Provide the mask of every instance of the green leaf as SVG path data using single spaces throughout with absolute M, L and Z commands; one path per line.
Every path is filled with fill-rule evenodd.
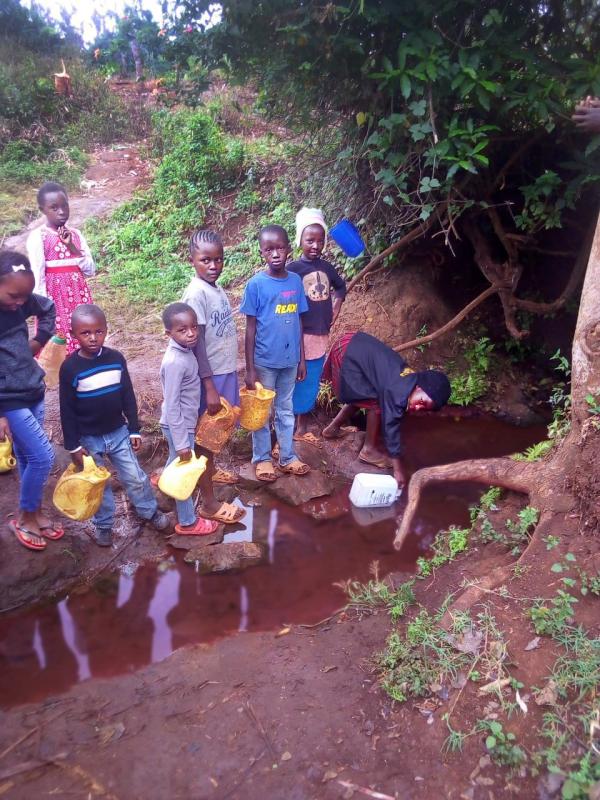
M 414 101 L 410 103 L 408 107 L 415 116 L 424 116 L 426 109 L 426 101 L 423 99 L 418 101 Z
M 487 735 L 485 742 L 485 745 L 488 750 L 493 750 L 496 745 L 497 741 L 495 737 L 491 735 Z
M 551 566 L 551 572 L 556 573 L 562 573 L 563 571 L 563 565 L 557 562 Z
M 400 86 L 402 95 L 407 100 L 411 93 L 411 82 L 408 76 L 405 73 L 400 79 Z
M 569 552 L 565 555 L 565 560 L 570 562 L 574 562 L 576 561 L 576 557 L 573 553 Z

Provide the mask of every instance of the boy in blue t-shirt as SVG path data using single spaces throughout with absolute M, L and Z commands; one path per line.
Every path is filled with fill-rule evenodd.
M 294 417 L 292 398 L 296 381 L 304 380 L 306 372 L 303 344 L 301 315 L 307 312 L 308 306 L 300 276 L 286 271 L 286 261 L 291 249 L 285 229 L 277 225 L 268 225 L 261 230 L 259 236 L 260 253 L 267 265 L 266 269 L 252 277 L 246 287 L 240 311 L 246 315 L 245 355 L 246 359 L 246 386 L 252 390 L 257 382 L 277 393 L 274 402 L 276 436 L 280 447 L 279 466 L 283 472 L 298 475 L 305 475 L 311 469 L 298 459 L 293 446 Z M 257 479 L 270 483 L 277 478 L 271 459 L 271 444 L 270 427 L 268 422 L 264 427 L 253 433 L 253 460 Z

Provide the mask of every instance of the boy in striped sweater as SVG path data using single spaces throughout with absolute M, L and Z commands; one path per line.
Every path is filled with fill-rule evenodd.
M 99 466 L 107 459 L 112 463 L 123 486 L 138 515 L 158 531 L 165 531 L 171 526 L 168 516 L 159 511 L 148 477 L 140 467 L 136 455 L 141 446 L 141 439 L 136 400 L 124 356 L 119 352 L 103 345 L 108 330 L 105 315 L 97 305 L 83 304 L 77 307 L 71 316 L 71 334 L 79 344 L 79 350 L 71 354 L 61 365 L 59 383 L 60 409 L 65 449 L 70 452 L 72 461 L 80 470 L 83 466 L 83 455 L 90 455 Z M 110 546 L 115 512 L 114 496 L 109 482 L 106 486 L 101 506 L 93 519 L 96 527 L 96 541 L 99 546 Z

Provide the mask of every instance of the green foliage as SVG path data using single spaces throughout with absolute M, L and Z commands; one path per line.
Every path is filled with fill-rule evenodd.
M 482 732 L 487 734 L 485 740 L 485 745 L 494 763 L 512 768 L 516 768 L 522 765 L 526 761 L 527 757 L 525 752 L 521 747 L 516 744 L 516 736 L 511 732 L 505 731 L 503 725 L 496 720 L 480 720 L 476 728 Z
M 24 140 L 13 140 L 7 144 L 0 155 L 0 184 L 16 183 L 21 184 L 40 184 L 48 180 L 55 180 L 70 186 L 76 186 L 88 162 L 88 157 L 78 147 L 69 147 L 62 149 L 49 149 L 43 145 Z
M 470 529 L 463 529 L 452 526 L 446 531 L 440 531 L 436 536 L 431 546 L 434 555 L 431 557 L 418 557 L 417 564 L 419 576 L 423 578 L 430 576 L 435 570 L 444 564 L 450 562 L 459 554 L 468 548 Z
M 553 448 L 556 442 L 552 439 L 543 440 L 529 447 L 522 453 L 518 453 L 511 456 L 513 460 L 525 462 L 533 462 L 538 461 L 545 457 Z
M 543 635 L 556 636 L 564 632 L 574 616 L 574 605 L 578 600 L 563 590 L 558 590 L 557 594 L 548 602 L 541 600 L 537 600 L 528 612 L 536 634 Z
M 553 420 L 548 427 L 548 434 L 551 439 L 557 440 L 565 436 L 569 431 L 571 426 L 570 415 L 572 401 L 570 392 L 568 390 L 568 382 L 571 373 L 569 360 L 557 350 L 550 360 L 556 362 L 555 370 L 564 375 L 565 380 L 559 382 L 554 387 L 549 400 L 552 410 L 553 416 Z
M 479 529 L 479 539 L 484 543 L 494 542 L 508 549 L 512 555 L 519 555 L 528 542 L 532 531 L 539 519 L 539 511 L 531 506 L 527 506 L 519 511 L 515 523 L 510 518 L 505 521 L 503 530 L 497 530 L 489 518 L 486 509 L 480 508 L 476 517 Z
M 494 346 L 488 337 L 482 337 L 463 353 L 467 363 L 467 368 L 465 372 L 457 374 L 454 370 L 450 370 L 451 395 L 448 402 L 463 406 L 468 405 L 478 398 L 485 394 L 489 386 L 489 375 L 491 356 Z
M 404 616 L 409 607 L 416 601 L 413 590 L 414 580 L 408 581 L 395 588 L 388 580 L 380 580 L 378 573 L 378 563 L 374 562 L 370 569 L 374 577 L 365 584 L 352 580 L 348 581 L 341 585 L 349 599 L 349 606 L 357 608 L 384 606 L 394 622 Z
M 585 398 L 589 415 L 596 416 L 600 415 L 600 395 L 587 394 Z

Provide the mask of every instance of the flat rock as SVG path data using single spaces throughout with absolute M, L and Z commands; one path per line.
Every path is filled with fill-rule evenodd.
M 197 564 L 200 572 L 204 573 L 219 572 L 251 566 L 260 562 L 264 553 L 259 545 L 254 542 L 234 542 L 217 544 L 209 547 L 199 547 L 189 550 L 183 558 L 186 563 Z
M 319 470 L 312 470 L 307 474 L 303 476 L 285 475 L 281 477 L 274 483 L 266 484 L 266 488 L 269 493 L 286 503 L 296 507 L 311 500 L 331 494 L 334 487 L 333 482 Z
M 220 525 L 214 533 L 205 535 L 181 535 L 175 534 L 168 539 L 168 544 L 174 548 L 187 551 L 191 550 L 200 549 L 221 543 L 224 537 L 224 526 Z
M 242 465 L 239 470 L 239 478 L 238 485 L 243 488 L 255 490 L 266 486 L 266 483 L 257 479 L 255 475 L 255 469 L 254 464 L 247 462 Z

